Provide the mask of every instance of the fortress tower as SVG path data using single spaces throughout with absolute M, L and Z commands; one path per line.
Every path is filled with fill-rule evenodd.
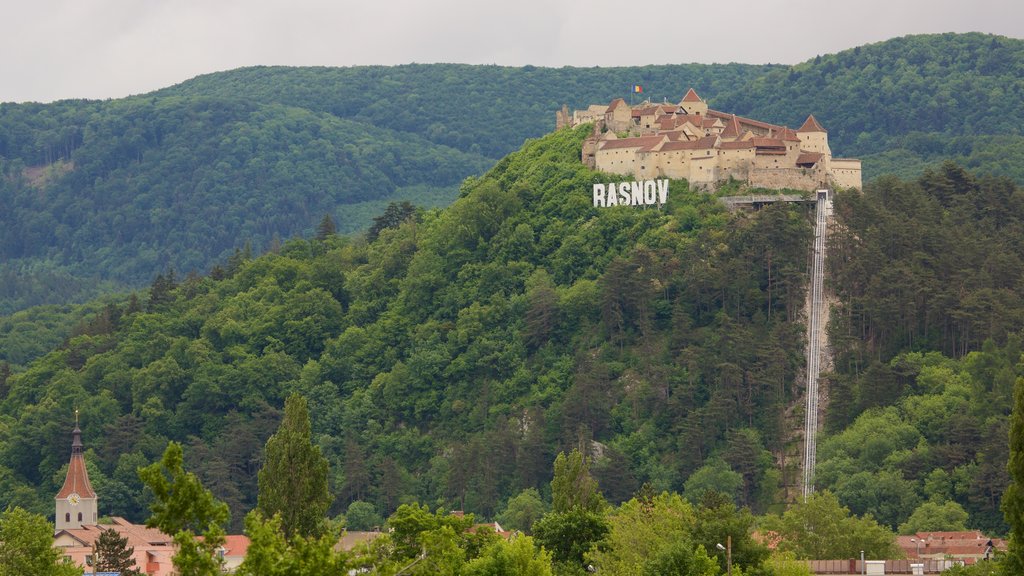
M 706 116 L 708 112 L 708 106 L 706 102 L 699 97 L 693 88 L 690 88 L 679 103 L 679 106 L 684 109 L 687 114 L 694 115 L 699 115 Z
M 76 412 L 76 425 L 72 434 L 72 451 L 66 478 L 62 488 L 55 497 L 56 508 L 55 527 L 56 531 L 67 529 L 74 529 L 89 525 L 96 525 L 98 520 L 98 507 L 97 496 L 91 487 L 84 460 L 81 433 L 77 421 L 77 410 Z
M 801 142 L 801 149 L 808 152 L 820 153 L 831 157 L 831 152 L 828 143 L 827 131 L 817 122 L 813 115 L 809 115 L 805 122 L 797 131 L 799 137 Z

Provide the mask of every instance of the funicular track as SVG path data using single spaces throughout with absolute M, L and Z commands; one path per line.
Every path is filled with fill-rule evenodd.
M 816 434 L 818 430 L 819 400 L 819 379 L 825 333 L 825 319 L 824 272 L 828 215 L 831 210 L 831 200 L 828 190 L 818 190 L 817 196 L 814 244 L 811 267 L 810 304 L 808 312 L 806 386 L 806 408 L 804 432 L 804 450 L 802 484 L 802 492 L 804 499 L 814 491 L 814 480 L 816 456 Z

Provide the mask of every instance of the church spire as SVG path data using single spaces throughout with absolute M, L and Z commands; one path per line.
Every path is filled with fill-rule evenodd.
M 56 502 L 56 510 L 55 525 L 57 530 L 82 527 L 84 525 L 95 525 L 97 521 L 97 496 L 90 484 L 84 458 L 84 448 L 78 421 L 78 413 L 76 409 L 76 424 L 72 434 L 72 444 L 71 455 L 65 480 L 61 489 L 55 498 Z

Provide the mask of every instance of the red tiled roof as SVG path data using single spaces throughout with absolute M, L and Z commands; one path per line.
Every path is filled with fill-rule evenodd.
M 785 145 L 782 140 L 775 138 L 764 138 L 756 137 L 749 141 L 757 148 L 773 148 L 780 147 L 784 149 Z
M 357 545 L 370 542 L 383 535 L 384 533 L 377 531 L 370 532 L 356 531 L 348 531 L 346 530 L 339 539 L 334 548 L 336 550 L 342 550 L 346 551 L 351 550 L 357 546 Z
M 660 147 L 659 151 L 664 151 L 695 150 L 700 148 L 700 142 L 696 140 L 694 141 L 671 141 L 664 144 Z
M 813 115 L 809 115 L 804 124 L 796 132 L 827 132 L 816 120 Z
M 80 542 L 85 546 L 92 546 L 104 531 L 111 529 L 117 532 L 120 536 L 128 539 L 128 545 L 141 549 L 153 546 L 171 546 L 174 539 L 158 530 L 141 525 L 132 524 L 123 518 L 113 516 L 111 524 L 91 525 L 85 525 L 80 528 L 67 529 L 61 530 Z
M 635 148 L 649 148 L 656 145 L 666 138 L 662 135 L 656 135 L 652 136 L 647 136 L 609 140 L 600 145 L 599 150 Z
M 65 499 L 73 493 L 77 493 L 81 498 L 96 498 L 96 494 L 91 487 L 85 465 L 84 459 L 81 454 L 72 456 L 65 481 L 61 489 L 56 496 L 57 499 Z
M 741 125 L 747 125 L 752 126 L 766 130 L 781 129 L 781 126 L 739 116 L 735 116 Z M 725 120 L 736 115 L 709 109 L 707 115 L 710 117 L 716 117 Z
M 702 101 L 697 94 L 691 86 L 681 101 L 686 102 L 700 102 Z
M 91 486 L 84 460 L 80 429 L 76 426 L 73 433 L 72 453 L 66 477 L 63 485 L 55 499 L 65 499 L 73 493 L 77 493 L 80 497 L 96 499 L 96 495 Z
M 623 98 L 618 98 L 613 100 L 609 106 L 606 112 L 612 112 L 620 106 L 625 106 L 625 102 Z
M 731 142 L 723 142 L 720 144 L 720 148 L 728 150 L 745 149 L 750 149 L 755 147 L 751 141 L 733 141 Z
M 775 131 L 775 137 L 785 141 L 792 141 L 799 142 L 800 140 L 796 132 L 791 129 L 787 127 L 782 127 Z
M 798 157 L 795 164 L 807 164 L 812 165 L 818 162 L 822 158 L 823 154 L 815 152 L 802 152 Z
M 734 114 L 726 123 L 726 126 L 721 135 L 724 138 L 738 138 L 741 134 L 741 129 L 737 118 Z
M 245 557 L 248 548 L 250 544 L 250 539 L 244 535 L 227 535 L 223 546 L 225 549 L 225 556 L 240 557 Z

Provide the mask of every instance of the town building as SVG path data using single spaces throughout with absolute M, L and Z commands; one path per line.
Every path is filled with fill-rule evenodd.
M 113 517 L 101 524 L 98 517 L 98 497 L 91 487 L 85 462 L 81 431 L 76 419 L 76 425 L 72 433 L 72 451 L 65 482 L 55 498 L 55 531 L 53 544 L 67 560 L 83 568 L 86 574 L 92 573 L 94 564 L 93 548 L 102 533 L 107 530 L 115 530 L 121 538 L 127 539 L 127 547 L 132 548 L 136 567 L 149 576 L 168 576 L 174 573 L 172 560 L 176 550 L 173 538 L 157 529 L 131 523 L 124 518 Z M 228 535 L 224 544 L 218 551 L 227 573 L 233 572 L 243 561 L 250 541 L 245 535 Z
M 565 107 L 556 114 L 556 127 L 569 127 L 587 123 L 594 124 L 594 134 L 583 143 L 582 161 L 593 169 L 643 180 L 662 178 L 685 179 L 694 187 L 712 191 L 730 180 L 743 182 L 751 187 L 813 191 L 824 188 L 861 188 L 861 160 L 833 157 L 828 142 L 828 133 L 811 114 L 797 130 L 711 109 L 691 87 L 678 104 L 644 102 L 638 105 L 629 105 L 620 97 L 606 106 L 595 105 L 569 113 Z
M 59 531 L 65 529 L 79 528 L 96 524 L 98 520 L 98 507 L 97 496 L 90 484 L 83 453 L 83 445 L 81 437 L 81 431 L 78 425 L 76 412 L 76 424 L 72 434 L 72 444 L 71 455 L 65 481 L 55 498 L 55 529 Z
M 1006 541 L 998 538 L 991 538 L 978 531 L 962 531 L 958 532 L 919 532 L 913 535 L 897 537 L 897 544 L 905 553 L 907 558 L 916 559 L 933 560 L 950 559 L 963 561 L 967 564 L 972 564 L 977 561 L 991 558 L 996 550 L 1004 551 L 1008 548 Z

